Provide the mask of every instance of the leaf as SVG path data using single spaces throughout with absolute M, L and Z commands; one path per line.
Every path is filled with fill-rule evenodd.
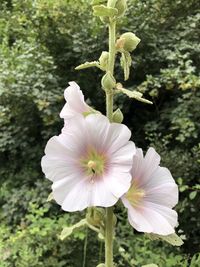
M 123 88 L 120 83 L 119 85 L 118 83 L 117 90 L 118 91 L 126 95 L 130 98 L 133 98 L 141 102 L 143 102 L 149 104 L 153 104 L 152 102 L 144 98 L 143 99 L 143 94 L 139 92 L 135 91 L 131 91 Z
M 190 193 L 189 196 L 190 200 L 192 200 L 196 197 L 197 193 L 197 191 L 194 191 Z
M 179 246 L 183 245 L 184 242 L 183 242 L 182 238 L 178 236 L 178 235 L 174 233 L 175 234 L 166 235 L 166 236 L 155 234 L 154 234 L 150 233 L 152 234 L 147 234 L 148 237 L 152 240 L 157 240 L 161 239 L 174 246 Z
M 124 72 L 124 79 L 125 81 L 128 80 L 130 73 L 130 68 L 132 63 L 132 59 L 130 53 L 126 51 L 124 51 L 123 53 L 122 51 L 120 62 L 121 60 L 121 67 L 123 68 Z
M 64 227 L 59 237 L 62 241 L 63 240 L 69 236 L 76 230 L 77 230 L 82 227 L 86 225 L 87 225 L 87 223 L 86 219 L 82 219 L 82 220 L 72 226 L 68 227 Z
M 94 61 L 92 62 L 86 62 L 76 67 L 75 70 L 79 70 L 88 68 L 93 67 L 100 67 L 99 64 L 99 62 L 98 61 Z
M 51 192 L 48 197 L 47 200 L 47 202 L 49 202 L 53 200 L 54 198 L 53 197 L 53 193 Z
M 108 7 L 104 5 L 95 5 L 97 6 L 93 6 L 94 16 L 105 17 L 113 17 L 118 14 L 118 10 L 115 8 Z

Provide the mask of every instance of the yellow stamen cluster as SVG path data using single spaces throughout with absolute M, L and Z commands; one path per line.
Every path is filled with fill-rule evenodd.
M 87 175 L 91 175 L 93 176 L 97 175 L 97 176 L 102 174 L 103 173 L 105 169 L 106 159 L 105 155 L 104 155 L 96 150 L 97 149 L 89 148 L 85 156 L 81 160 L 81 165 L 86 173 Z
M 137 182 L 133 182 L 133 185 L 132 183 L 131 187 L 127 193 L 126 192 L 126 197 L 128 201 L 129 201 L 132 206 L 137 207 L 143 199 L 145 196 L 145 191 L 143 189 L 139 188 L 137 184 L 135 183 Z

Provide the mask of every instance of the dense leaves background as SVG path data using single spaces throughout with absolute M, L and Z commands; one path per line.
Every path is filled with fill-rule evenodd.
M 93 69 L 77 72 L 73 68 L 87 60 L 96 60 L 107 47 L 107 30 L 100 21 L 92 16 L 90 1 L 66 0 L 39 0 L 35 1 L 4 0 L 0 1 L 0 185 L 0 218 L 1 222 L 0 233 L 0 267 L 14 266 L 19 267 L 58 266 L 82 266 L 85 242 L 88 234 L 85 229 L 78 232 L 68 240 L 61 242 L 58 237 L 62 227 L 78 221 L 85 214 L 64 214 L 55 203 L 46 203 L 50 190 L 50 183 L 44 179 L 39 166 L 45 144 L 49 137 L 59 133 L 62 123 L 58 115 L 63 103 L 63 91 L 69 81 L 74 80 L 79 83 L 89 103 L 104 113 L 104 95 L 100 87 L 101 74 L 99 70 Z M 132 30 L 143 40 L 135 52 L 130 80 L 124 85 L 139 90 L 155 103 L 152 107 L 122 97 L 116 99 L 116 104 L 121 107 L 125 117 L 125 123 L 132 129 L 134 142 L 145 149 L 152 144 L 162 156 L 162 165 L 169 167 L 180 188 L 180 204 L 176 207 L 179 214 L 179 233 L 186 236 L 185 244 L 180 248 L 174 248 L 159 242 L 153 242 L 144 236 L 134 232 L 127 222 L 126 215 L 120 206 L 116 208 L 118 219 L 118 226 L 115 251 L 115 258 L 120 266 L 141 266 L 148 263 L 155 263 L 162 267 L 181 266 L 200 267 L 200 241 L 200 126 L 200 63 L 199 59 L 200 49 L 200 3 L 196 0 L 130 0 L 127 16 L 121 23 L 121 33 Z M 96 236 L 89 231 L 86 260 L 88 267 L 93 267 L 103 257 L 101 242 L 96 242 Z M 118 65 L 116 71 L 118 79 L 123 79 L 123 74 Z

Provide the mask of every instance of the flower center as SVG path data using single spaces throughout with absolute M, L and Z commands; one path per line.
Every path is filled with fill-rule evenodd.
M 132 184 L 130 189 L 129 190 L 126 194 L 126 197 L 128 201 L 129 201 L 131 205 L 135 207 L 138 206 L 144 197 L 145 195 L 145 191 L 143 189 L 139 188 L 137 184 L 135 183 L 137 182 L 133 182 L 133 184 Z
M 106 158 L 103 154 L 99 152 L 94 149 L 89 149 L 86 154 L 82 159 L 81 157 L 81 165 L 83 168 L 86 174 L 90 176 L 97 176 L 102 175 L 105 169 Z

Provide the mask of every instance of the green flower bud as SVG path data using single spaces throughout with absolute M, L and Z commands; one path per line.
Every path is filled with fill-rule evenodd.
M 105 264 L 100 264 L 96 267 L 105 267 Z
M 128 32 L 123 34 L 120 36 L 120 39 L 124 40 L 124 44 L 123 49 L 126 51 L 131 52 L 136 49 L 137 45 L 139 44 L 141 40 L 133 33 L 132 32 Z
M 107 51 L 103 51 L 99 59 L 99 62 L 102 69 L 105 70 L 107 69 L 109 57 L 109 53 Z
M 119 123 L 123 123 L 122 122 L 124 118 L 123 114 L 119 108 L 113 113 L 113 122 Z
M 102 77 L 101 84 L 102 86 L 105 91 L 109 91 L 113 89 L 115 87 L 116 83 L 116 81 L 112 74 L 109 72 L 108 72 Z
M 89 208 L 87 215 L 86 213 L 86 218 L 88 223 L 94 226 L 99 226 L 104 222 L 105 218 L 105 213 L 103 209 L 101 208 L 91 208 L 90 210 Z
M 117 14 L 118 17 L 123 16 L 127 8 L 127 0 L 118 0 L 115 6 L 115 7 L 118 11 L 118 16 Z

